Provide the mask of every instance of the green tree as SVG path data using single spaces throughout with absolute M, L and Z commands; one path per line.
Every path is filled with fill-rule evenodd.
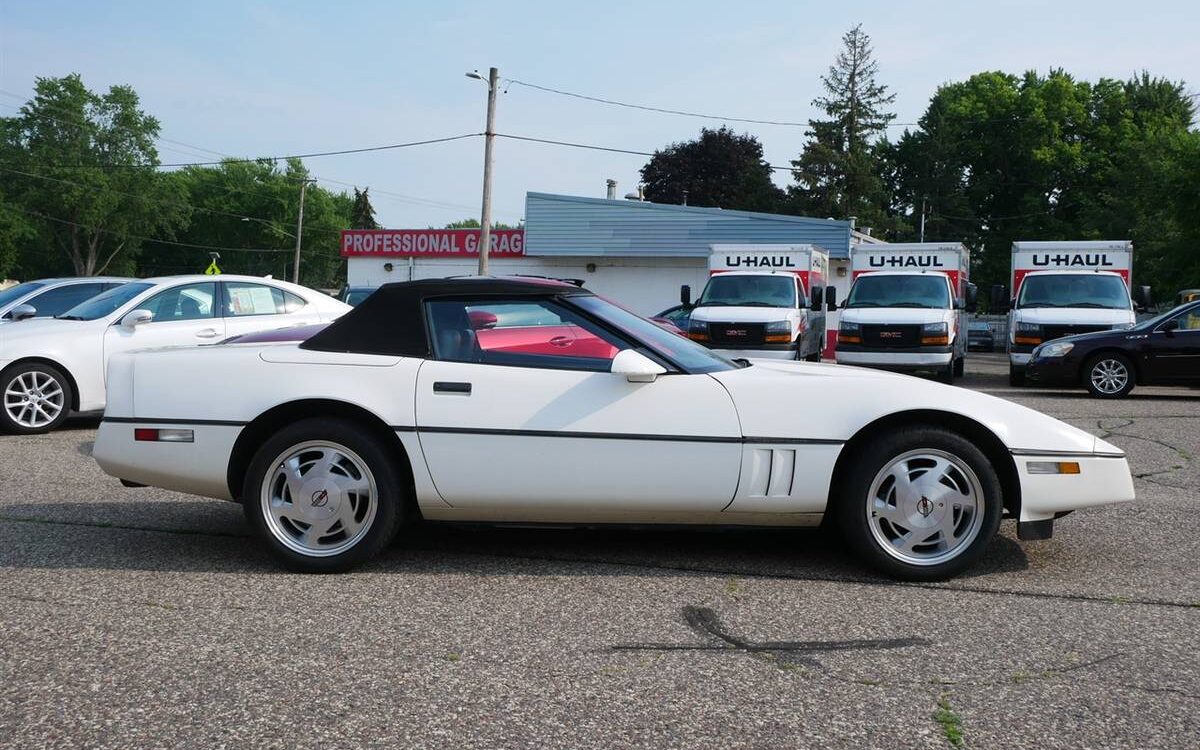
M 442 228 L 447 229 L 479 229 L 481 225 L 478 219 L 468 218 L 448 223 Z M 492 229 L 516 229 L 521 227 L 501 222 L 493 222 Z
M 37 239 L 26 242 L 17 270 L 28 277 L 68 271 L 78 275 L 94 275 L 107 272 L 131 273 L 144 236 L 170 238 L 187 222 L 188 210 L 176 183 L 155 169 L 159 162 L 154 144 L 159 132 L 159 121 L 141 110 L 137 94 L 129 86 L 113 86 L 103 95 L 88 90 L 77 73 L 61 78 L 38 78 L 34 98 L 0 128 L 4 142 L 0 147 L 7 199 L 20 208 Z
M 360 192 L 355 186 L 352 210 L 351 229 L 379 229 L 380 227 L 375 217 L 375 212 L 368 195 L 369 188 L 365 188 Z
M 826 114 L 826 119 L 810 120 L 806 143 L 799 158 L 793 161 L 795 185 L 789 191 L 793 209 L 800 213 L 841 218 L 858 217 L 860 224 L 893 231 L 897 224 L 886 211 L 887 199 L 881 174 L 884 155 L 876 142 L 895 115 L 887 110 L 896 96 L 887 92 L 887 87 L 877 82 L 878 64 L 874 59 L 870 39 L 859 23 L 843 36 L 843 48 L 822 81 L 825 94 L 812 102 Z
M 728 128 L 702 129 L 698 139 L 671 145 L 655 153 L 641 171 L 647 201 L 754 211 L 776 211 L 781 203 L 784 193 L 771 181 L 771 167 L 764 161 L 762 145 L 757 138 L 748 134 L 737 134 Z

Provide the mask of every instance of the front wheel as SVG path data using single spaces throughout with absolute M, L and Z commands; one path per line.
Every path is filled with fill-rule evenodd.
M 39 434 L 55 429 L 65 421 L 71 409 L 72 393 L 70 381 L 61 371 L 50 365 L 38 362 L 32 362 L 12 366 L 0 374 L 0 391 L 3 401 L 3 407 L 0 411 L 0 428 L 5 432 L 16 434 Z
M 1134 369 L 1129 359 L 1119 353 L 1101 353 L 1090 360 L 1085 370 L 1085 384 L 1092 395 L 1101 398 L 1121 398 L 1126 396 L 1133 390 L 1135 383 Z
M 933 581 L 953 577 L 977 560 L 998 530 L 1003 508 L 1003 497 L 998 475 L 988 458 L 969 440 L 955 432 L 933 427 L 912 427 L 881 436 L 860 447 L 852 459 L 833 511 L 849 546 L 866 562 L 886 575 L 904 580 Z
M 1025 379 L 1024 370 L 1010 366 L 1009 377 L 1009 385 L 1012 387 L 1021 387 L 1025 385 Z
M 292 571 L 321 573 L 344 571 L 376 555 L 396 536 L 402 517 L 402 484 L 393 459 L 370 432 L 351 422 L 316 417 L 289 425 L 267 440 L 254 456 L 246 476 L 242 499 L 244 512 L 249 523 L 267 543 L 271 553 Z

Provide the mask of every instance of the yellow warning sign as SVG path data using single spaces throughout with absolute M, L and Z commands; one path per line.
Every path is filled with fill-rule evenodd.
M 222 272 L 215 259 L 213 259 L 203 273 L 206 275 L 220 275 Z

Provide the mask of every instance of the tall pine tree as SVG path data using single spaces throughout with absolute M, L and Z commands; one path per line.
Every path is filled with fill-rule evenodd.
M 870 38 L 858 24 L 843 35 L 843 48 L 822 80 L 825 94 L 812 102 L 826 114 L 827 119 L 810 120 L 806 143 L 799 159 L 792 161 L 796 183 L 789 191 L 793 208 L 801 213 L 845 219 L 857 215 L 860 225 L 886 229 L 895 223 L 886 213 L 887 202 L 880 176 L 881 169 L 878 139 L 895 115 L 888 110 L 896 95 L 887 93 L 887 87 L 877 82 L 878 64 L 874 59 Z
M 368 195 L 369 187 L 359 191 L 355 186 L 351 220 L 351 229 L 379 229 L 380 227 L 375 217 L 375 212 Z

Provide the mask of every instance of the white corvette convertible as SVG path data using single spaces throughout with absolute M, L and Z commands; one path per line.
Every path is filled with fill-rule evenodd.
M 863 559 L 893 577 L 928 580 L 954 575 L 980 556 L 1004 516 L 1016 518 L 1021 539 L 1046 538 L 1056 517 L 1083 507 L 1134 499 L 1128 464 L 1121 450 L 1079 429 L 1004 400 L 904 376 L 834 365 L 728 360 L 582 289 L 559 283 L 511 279 L 449 279 L 390 284 L 305 343 L 237 344 L 113 356 L 108 372 L 108 405 L 93 451 L 102 469 L 130 485 L 149 485 L 241 502 L 249 521 L 284 564 L 303 571 L 341 571 L 380 552 L 407 520 L 592 524 L 815 525 L 828 514 Z
M 330 321 L 352 308 L 324 294 L 294 284 L 258 277 L 223 275 L 219 277 L 198 275 L 156 278 L 114 283 L 113 287 L 53 318 L 30 320 L 0 328 L 0 430 L 20 434 L 42 433 L 60 425 L 71 411 L 99 411 L 105 407 L 105 367 L 109 357 L 118 352 L 161 346 L 214 343 L 230 336 L 273 328 Z

